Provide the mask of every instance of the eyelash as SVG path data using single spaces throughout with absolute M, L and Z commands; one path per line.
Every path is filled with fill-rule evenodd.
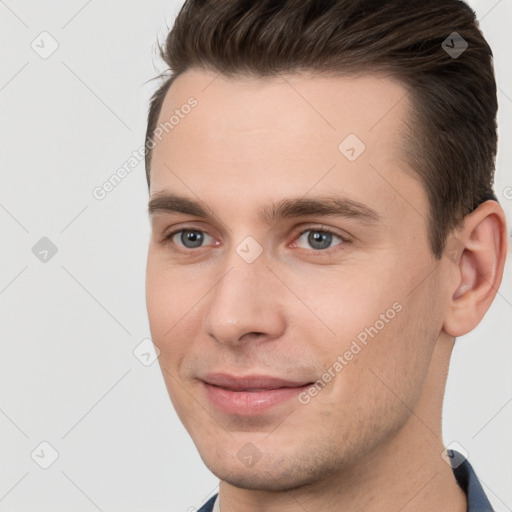
M 351 241 L 350 240 L 331 230 L 325 228 L 309 227 L 299 232 L 295 240 L 298 240 L 304 234 L 311 231 L 318 232 L 331 235 L 340 239 L 342 241 L 338 245 L 321 250 L 310 249 L 308 250 L 319 255 L 328 254 L 337 247 L 341 246 L 340 250 L 346 250 L 346 246 L 350 245 Z M 172 239 L 175 235 L 185 231 L 190 231 L 209 235 L 203 230 L 198 229 L 194 227 L 189 227 L 185 226 L 171 232 L 164 237 L 163 244 L 166 245 L 170 244 L 177 246 L 174 242 L 173 244 Z M 189 254 L 193 251 L 203 248 L 203 246 L 195 249 L 184 248 L 180 247 L 177 251 L 183 254 Z M 305 251 L 309 249 L 301 249 Z

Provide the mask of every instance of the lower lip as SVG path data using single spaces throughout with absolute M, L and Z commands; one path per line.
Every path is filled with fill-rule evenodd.
M 298 394 L 311 386 L 311 383 L 300 387 L 287 387 L 252 392 L 244 391 L 233 391 L 205 383 L 203 383 L 209 400 L 219 409 L 228 414 L 246 416 L 250 416 L 262 414 L 266 412 L 274 406 L 285 401 L 295 398 Z

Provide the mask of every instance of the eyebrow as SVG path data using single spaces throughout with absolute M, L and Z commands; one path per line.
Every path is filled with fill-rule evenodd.
M 336 196 L 320 196 L 313 198 L 287 198 L 270 205 L 264 206 L 258 213 L 258 218 L 264 222 L 269 224 L 278 220 L 308 216 L 318 217 L 323 216 L 343 217 L 358 220 L 367 224 L 376 224 L 381 218 L 379 213 L 364 204 L 348 198 Z M 150 216 L 161 213 L 179 213 L 207 219 L 213 217 L 200 202 L 171 193 L 157 193 L 148 203 L 148 212 Z

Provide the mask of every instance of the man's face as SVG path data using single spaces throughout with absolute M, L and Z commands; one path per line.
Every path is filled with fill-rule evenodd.
M 169 193 L 197 202 L 209 216 L 167 211 L 161 201 L 151 218 L 152 229 L 147 266 L 147 305 L 152 337 L 161 352 L 159 361 L 173 405 L 207 466 L 221 479 L 241 487 L 257 489 L 285 489 L 314 482 L 336 471 L 348 469 L 397 434 L 411 420 L 411 412 L 421 398 L 435 343 L 443 326 L 442 268 L 430 251 L 427 236 L 428 200 L 424 189 L 398 151 L 410 106 L 405 88 L 390 79 L 371 77 L 318 78 L 295 75 L 270 80 L 230 79 L 194 69 L 178 77 L 168 93 L 158 122 L 165 122 L 193 96 L 198 104 L 176 124 L 154 149 L 151 176 L 150 200 Z M 283 382 L 223 382 L 219 374 L 235 377 L 262 376 L 288 380 L 301 388 L 283 389 Z M 329 198 L 339 201 L 336 215 L 314 210 L 316 200 L 333 207 Z M 286 202 L 299 200 L 306 209 L 278 208 Z M 165 241 L 166 235 L 184 229 Z

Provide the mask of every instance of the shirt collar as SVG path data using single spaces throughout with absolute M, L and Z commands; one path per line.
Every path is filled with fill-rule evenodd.
M 474 470 L 468 460 L 457 452 L 452 450 L 447 450 L 452 462 L 452 469 L 458 484 L 466 493 L 468 504 L 467 512 L 494 512 L 494 511 L 478 479 Z

